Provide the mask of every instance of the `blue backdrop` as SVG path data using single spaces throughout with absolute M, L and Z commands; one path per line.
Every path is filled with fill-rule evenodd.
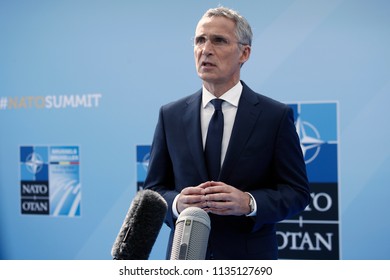
M 390 259 L 388 204 L 390 197 L 390 148 L 389 109 L 390 91 L 390 2 L 357 0 L 209 1 L 91 1 L 44 1 L 0 0 L 0 259 L 110 259 L 111 248 L 137 188 L 136 146 L 151 143 L 160 105 L 197 91 L 201 83 L 195 71 L 191 39 L 200 16 L 209 8 L 219 4 L 236 9 L 244 15 L 252 25 L 254 36 L 251 59 L 243 66 L 242 79 L 255 90 L 283 102 L 304 102 L 337 101 L 339 108 L 339 167 L 340 239 L 342 259 Z M 47 147 L 78 147 L 78 168 L 74 174 L 81 186 L 80 210 L 73 217 L 63 216 L 21 214 L 21 149 L 28 146 Z M 150 259 L 164 259 L 167 229 L 164 225 Z M 61 161 L 66 171 L 72 160 Z

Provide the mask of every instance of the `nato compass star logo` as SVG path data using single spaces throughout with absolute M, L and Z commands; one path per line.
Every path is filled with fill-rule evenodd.
M 147 171 L 149 166 L 150 154 L 151 153 L 146 153 L 142 160 L 142 165 L 145 171 Z
M 33 174 L 36 174 L 40 172 L 44 163 L 42 158 L 38 153 L 34 153 L 34 152 L 27 156 L 25 164 L 28 171 Z
M 295 124 L 298 135 L 300 139 L 300 144 L 306 164 L 307 164 L 315 160 L 319 153 L 322 145 L 326 143 L 326 142 L 322 140 L 319 132 L 315 126 L 310 123 L 306 121 L 302 121 L 300 116 L 298 117 Z

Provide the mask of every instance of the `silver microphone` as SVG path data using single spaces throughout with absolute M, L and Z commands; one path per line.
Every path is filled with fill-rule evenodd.
M 182 211 L 177 220 L 172 246 L 171 255 L 170 260 L 204 260 L 206 256 L 207 246 L 211 225 L 209 216 L 203 209 L 196 207 L 189 207 Z

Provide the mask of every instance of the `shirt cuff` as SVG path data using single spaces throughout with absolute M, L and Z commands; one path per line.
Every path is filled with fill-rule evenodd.
M 178 218 L 179 216 L 179 214 L 177 208 L 177 201 L 180 194 L 178 194 L 175 198 L 172 204 L 172 210 L 174 218 Z
M 246 215 L 248 217 L 252 217 L 257 215 L 257 205 L 256 201 L 252 195 L 248 192 L 247 193 L 253 200 L 254 204 L 254 208 L 252 212 Z

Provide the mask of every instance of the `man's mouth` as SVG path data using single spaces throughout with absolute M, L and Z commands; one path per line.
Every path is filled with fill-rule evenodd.
M 210 62 L 202 62 L 201 65 L 205 67 L 211 67 L 216 65 Z

